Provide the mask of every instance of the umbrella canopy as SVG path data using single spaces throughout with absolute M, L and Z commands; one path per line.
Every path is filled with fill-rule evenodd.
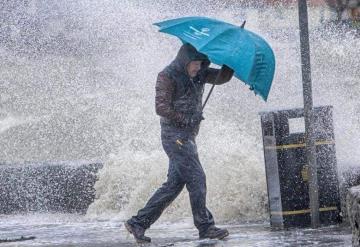
M 189 43 L 195 47 L 198 51 L 207 55 L 211 62 L 220 65 L 226 65 L 235 71 L 235 76 L 250 86 L 250 89 L 261 96 L 266 101 L 269 93 L 274 75 L 275 67 L 275 59 L 273 51 L 266 41 L 256 34 L 241 27 L 217 20 L 204 17 L 185 17 L 176 19 L 168 20 L 153 24 L 161 28 L 159 31 L 173 35 L 181 39 L 183 43 Z

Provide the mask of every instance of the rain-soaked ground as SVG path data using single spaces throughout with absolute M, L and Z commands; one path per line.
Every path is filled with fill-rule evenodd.
M 222 246 L 231 247 L 249 247 L 310 246 L 325 246 L 330 247 L 351 246 L 351 232 L 348 226 L 332 226 L 320 228 L 316 230 L 310 229 L 298 229 L 283 231 L 272 231 L 268 223 L 262 223 L 236 224 L 226 225 L 230 232 L 230 236 L 221 241 L 209 240 L 198 240 L 197 232 L 191 224 L 191 220 L 187 219 L 182 222 L 172 223 L 156 223 L 146 234 L 152 238 L 152 243 L 144 245 L 149 247 L 158 246 L 170 246 L 193 247 L 209 246 L 218 247 Z M 101 220 L 88 219 L 82 216 L 68 215 L 34 215 L 30 216 L 1 216 L 0 237 L 1 239 L 25 236 L 36 236 L 36 239 L 21 242 L 7 243 L 0 244 L 2 246 L 81 246 L 85 247 L 100 246 L 121 247 L 136 246 L 134 240 L 124 229 L 122 221 L 116 220 Z

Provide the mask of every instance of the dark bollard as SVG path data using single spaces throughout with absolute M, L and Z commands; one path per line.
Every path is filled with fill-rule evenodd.
M 102 163 L 68 162 L 60 162 L 58 163 L 18 164 L 14 165 L 0 165 L 0 214 L 9 214 L 33 212 L 51 212 L 74 213 L 85 213 L 89 205 L 94 201 L 95 195 L 94 185 L 97 179 L 96 173 L 102 167 Z
M 303 109 L 293 109 L 289 110 L 285 110 L 261 113 L 261 118 L 263 137 L 265 162 L 270 213 L 270 218 L 271 226 L 277 228 L 302 227 L 307 227 L 311 226 L 310 204 L 309 193 L 309 168 L 306 157 L 305 148 L 305 140 L 304 125 L 299 130 L 295 128 L 294 120 L 303 120 L 304 114 Z M 314 133 L 316 149 L 317 173 L 319 191 L 319 214 L 320 224 L 327 225 L 341 222 L 340 211 L 341 213 L 340 201 L 338 177 L 336 165 L 335 142 L 332 120 L 332 106 L 314 107 Z

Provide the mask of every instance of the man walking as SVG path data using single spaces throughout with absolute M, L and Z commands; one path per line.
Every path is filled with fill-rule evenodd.
M 233 74 L 233 70 L 224 65 L 221 70 L 209 68 L 210 62 L 206 55 L 199 52 L 189 44 L 184 44 L 180 49 L 175 60 L 158 75 L 156 86 L 156 95 L 155 100 L 156 112 L 160 117 L 162 145 L 169 158 L 169 167 L 166 181 L 149 200 L 143 209 L 125 223 L 126 229 L 132 234 L 138 243 L 151 242 L 150 238 L 144 235 L 145 231 L 158 219 L 164 210 L 179 194 L 186 185 L 189 194 L 194 223 L 198 230 L 200 238 L 222 239 L 229 234 L 227 229 L 216 228 L 211 212 L 206 207 L 206 178 L 198 156 L 195 139 L 199 130 L 200 122 L 204 119 L 202 115 L 202 99 L 205 83 L 215 84 L 219 85 L 229 81 Z

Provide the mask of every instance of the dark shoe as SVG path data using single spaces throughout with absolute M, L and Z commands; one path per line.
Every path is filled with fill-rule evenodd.
M 129 233 L 133 235 L 136 240 L 137 243 L 147 243 L 151 242 L 151 238 L 147 237 L 144 235 L 145 231 L 145 229 L 140 226 L 131 224 L 128 221 L 124 223 L 124 224 Z
M 210 226 L 205 232 L 199 235 L 200 239 L 206 239 L 204 238 L 215 239 L 219 239 L 219 240 L 224 238 L 229 235 L 229 233 L 227 229 L 224 229 L 218 228 L 214 226 Z

